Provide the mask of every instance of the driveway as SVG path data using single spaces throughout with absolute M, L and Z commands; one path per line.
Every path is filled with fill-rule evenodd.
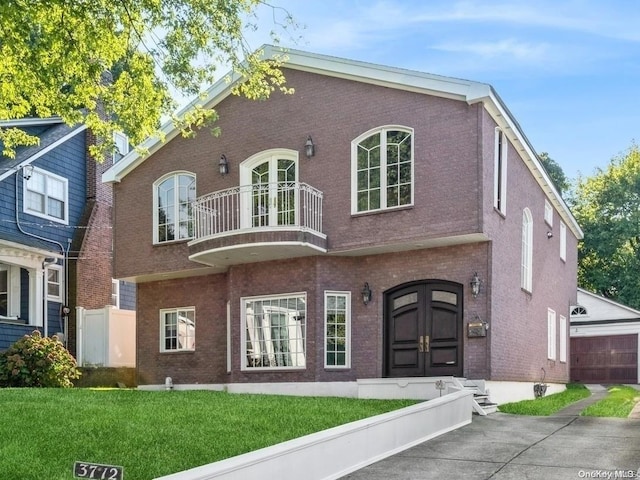
M 474 416 L 471 424 L 411 448 L 344 477 L 348 479 L 377 480 L 482 479 L 503 480 L 511 479 L 558 480 L 594 478 L 640 478 L 640 419 L 621 419 L 567 416 L 533 417 L 496 413 L 485 417 Z

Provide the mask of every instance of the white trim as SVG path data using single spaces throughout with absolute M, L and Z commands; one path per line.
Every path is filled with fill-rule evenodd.
M 64 289 L 64 280 L 63 269 L 61 265 L 52 264 L 47 266 L 45 270 L 46 286 L 46 293 L 48 301 L 57 302 L 62 302 L 63 295 Z M 58 281 L 57 283 L 59 291 L 59 295 L 53 295 L 49 293 L 50 287 L 50 283 L 57 284 L 54 282 L 49 282 L 49 271 L 58 271 Z
M 69 179 L 45 170 L 34 166 L 33 173 L 28 179 L 23 177 L 23 184 L 22 199 L 23 213 L 49 220 L 49 221 L 69 225 Z M 63 218 L 56 217 L 48 213 L 48 203 L 47 201 L 50 196 L 48 186 L 48 177 L 63 184 L 63 199 L 52 197 L 56 200 L 64 202 L 63 209 Z M 40 195 L 44 195 L 44 212 L 40 212 L 36 210 L 28 209 L 27 195 L 29 191 Z M 29 188 L 29 183 L 35 173 L 39 174 L 45 177 L 45 192 L 40 192 Z
M 567 339 L 568 335 L 567 322 L 567 318 L 563 315 L 559 315 L 559 338 L 560 342 L 559 349 L 560 347 L 559 358 L 560 362 L 567 363 Z
M 227 362 L 227 373 L 231 373 L 232 369 L 232 345 L 231 322 L 231 302 L 227 300 L 226 307 L 226 321 L 227 333 L 226 344 L 227 350 L 226 354 Z
M 531 212 L 527 207 L 523 211 L 522 221 L 521 260 L 521 287 L 528 292 L 532 292 L 533 266 L 533 218 Z
M 0 120 L 0 128 L 24 127 L 57 124 L 63 123 L 61 117 L 55 116 L 43 118 L 35 117 L 17 119 L 9 120 Z
M 507 137 L 501 129 L 496 126 L 494 136 L 494 208 L 506 217 L 507 191 L 507 179 L 508 151 L 509 141 Z
M 240 298 L 240 302 L 241 322 L 240 320 L 241 334 L 240 363 L 241 371 L 247 372 L 284 371 L 282 370 L 298 371 L 307 369 L 308 362 L 307 341 L 309 326 L 307 311 L 307 292 L 293 292 L 280 294 L 252 296 L 245 296 Z M 303 299 L 305 308 L 304 315 L 304 324 L 302 343 L 302 353 L 304 356 L 304 365 L 300 366 L 283 366 L 251 367 L 247 365 L 248 358 L 247 347 L 247 321 L 248 315 L 246 309 L 246 303 L 249 302 L 266 300 L 293 299 L 291 298 Z M 263 332 L 271 330 L 259 327 Z M 295 354 L 300 355 L 301 352 L 295 350 Z M 265 343 L 269 343 L 268 339 Z
M 415 185 L 415 157 L 414 153 L 415 139 L 415 133 L 413 128 L 401 125 L 388 124 L 375 127 L 361 134 L 351 141 L 351 215 L 366 214 L 374 212 L 382 212 L 399 208 L 411 207 L 414 205 Z M 393 130 L 404 132 L 409 134 L 411 139 L 411 196 L 410 203 L 400 205 L 388 206 L 387 191 L 387 138 L 386 133 Z M 358 210 L 358 180 L 357 176 L 358 168 L 358 146 L 360 142 L 375 135 L 380 135 L 380 141 L 380 207 L 372 209 Z
M 325 290 L 324 295 L 323 324 L 324 328 L 323 337 L 324 345 L 323 352 L 325 369 L 351 369 L 351 319 L 352 315 L 351 298 L 351 291 L 339 291 Z M 327 365 L 327 304 L 329 296 L 341 297 L 345 297 L 345 365 Z
M 547 223 L 549 227 L 553 227 L 553 208 L 551 204 L 548 199 L 545 198 L 544 203 L 544 219 L 546 223 Z
M 179 201 L 179 177 L 182 175 L 192 177 L 194 186 L 194 201 L 197 197 L 197 177 L 195 173 L 184 170 L 178 170 L 167 173 L 160 177 L 152 184 L 153 220 L 153 245 L 163 245 L 183 241 L 188 241 L 194 237 L 176 238 L 170 240 L 160 241 L 158 233 L 159 222 L 158 213 L 159 208 L 157 191 L 159 186 L 165 181 L 173 177 L 174 179 L 174 216 L 175 214 L 174 226 L 179 226 L 179 217 L 178 213 Z M 178 234 L 177 230 L 175 233 Z
M 327 235 L 307 227 L 294 227 L 290 225 L 283 225 L 281 226 L 253 227 L 242 228 L 237 230 L 233 230 L 222 233 L 207 236 L 191 240 L 188 243 L 189 246 L 195 245 L 201 242 L 210 240 L 213 238 L 220 238 L 245 234 L 249 233 L 288 232 L 293 232 L 297 233 L 302 232 L 310 232 L 315 236 L 323 239 L 327 239 Z M 228 247 L 221 247 L 220 250 L 227 249 L 234 249 L 240 247 L 256 245 L 275 245 L 279 244 L 286 245 L 301 245 L 306 243 L 304 242 L 252 242 L 254 243 L 241 244 Z M 321 249 L 324 253 L 327 250 Z
M 159 338 L 160 344 L 160 353 L 191 352 L 195 351 L 196 329 L 196 310 L 195 306 L 190 306 L 188 307 L 180 307 L 161 309 L 159 310 L 160 332 Z M 177 341 L 179 337 L 178 326 L 176 324 L 176 349 L 166 349 L 165 325 L 166 327 L 165 318 L 166 313 L 175 313 L 178 318 L 180 312 L 193 312 L 193 334 L 194 348 L 179 348 Z
M 547 359 L 556 361 L 556 345 L 557 341 L 556 328 L 556 312 L 550 308 L 548 308 L 547 323 L 548 344 Z
M 111 281 L 111 303 L 114 307 L 119 309 L 120 307 L 120 281 L 117 279 L 112 278 Z M 115 288 L 115 295 L 114 292 L 114 286 Z
M 116 163 L 129 153 L 130 149 L 128 137 L 122 132 L 114 131 L 113 136 L 114 142 L 116 149 L 112 154 L 112 163 L 115 164 Z
M 560 256 L 561 260 L 566 262 L 567 254 L 567 238 L 566 227 L 565 223 L 561 221 L 560 224 Z
M 217 253 L 229 250 L 237 250 L 243 248 L 269 247 L 278 246 L 298 246 L 312 249 L 322 253 L 327 253 L 327 250 L 311 243 L 294 241 L 286 242 L 280 241 L 282 242 L 260 242 L 240 244 L 227 246 L 205 251 L 190 255 L 188 259 L 193 261 L 202 256 L 210 254 L 213 251 Z

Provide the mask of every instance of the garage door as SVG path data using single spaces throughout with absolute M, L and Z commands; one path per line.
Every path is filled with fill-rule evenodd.
M 571 380 L 583 383 L 600 383 L 604 384 L 621 383 L 638 383 L 638 334 L 624 335 L 593 337 L 575 337 L 570 339 L 570 354 Z

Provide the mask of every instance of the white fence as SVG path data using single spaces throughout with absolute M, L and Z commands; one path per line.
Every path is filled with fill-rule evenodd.
M 136 361 L 136 316 L 135 311 L 121 310 L 110 305 L 102 309 L 88 310 L 81 307 L 76 307 L 77 329 L 77 362 L 80 367 L 135 367 Z

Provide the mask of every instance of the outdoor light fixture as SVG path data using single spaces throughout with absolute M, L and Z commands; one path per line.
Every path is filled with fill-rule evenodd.
M 229 166 L 228 161 L 225 155 L 223 154 L 222 154 L 219 161 L 219 171 L 221 175 L 225 175 L 229 173 Z
M 553 237 L 553 232 L 549 231 L 547 231 L 547 238 L 549 239 Z
M 471 292 L 472 290 L 472 296 L 475 298 L 479 295 L 481 283 L 481 281 L 479 277 L 477 272 L 475 272 L 470 282 Z
M 309 135 L 305 144 L 305 153 L 307 158 L 312 158 L 315 154 L 315 146 L 312 140 L 312 137 Z
M 372 292 L 368 283 L 369 282 L 365 282 L 364 286 L 361 292 L 362 296 L 363 303 L 366 305 L 371 301 L 372 296 Z
M 31 177 L 33 175 L 34 167 L 33 165 L 27 165 L 22 167 L 22 174 L 24 179 L 28 181 Z

